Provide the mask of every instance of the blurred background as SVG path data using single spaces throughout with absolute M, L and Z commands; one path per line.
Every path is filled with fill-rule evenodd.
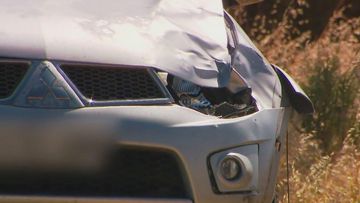
M 313 101 L 316 111 L 315 115 L 302 117 L 294 113 L 289 128 L 289 170 L 290 198 L 291 202 L 345 202 L 360 203 L 360 0 L 265 0 L 257 4 L 244 6 L 241 0 L 223 0 L 226 9 L 239 23 L 268 59 L 272 63 L 281 67 L 298 81 Z M 279 175 L 277 189 L 279 202 L 287 202 L 287 177 L 286 157 L 284 152 Z

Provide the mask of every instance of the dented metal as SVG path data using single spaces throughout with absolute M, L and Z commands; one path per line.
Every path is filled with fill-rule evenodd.
M 161 0 L 131 1 L 120 1 L 106 0 L 100 3 L 96 0 L 72 0 L 66 1 L 36 0 L 29 2 L 22 0 L 5 0 L 0 2 L 0 11 L 1 15 L 0 22 L 2 26 L 0 34 L 0 55 L 4 57 L 42 59 L 109 64 L 121 64 L 139 66 L 152 66 L 198 84 L 215 87 L 226 84 L 226 78 L 219 77 L 229 66 L 230 59 L 228 55 L 222 1 L 214 1 L 210 3 L 205 0 L 175 1 Z

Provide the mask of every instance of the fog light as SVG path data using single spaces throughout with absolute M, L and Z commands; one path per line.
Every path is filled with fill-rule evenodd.
M 251 181 L 252 179 L 253 169 L 251 161 L 245 156 L 241 154 L 237 153 L 230 153 L 232 152 L 225 154 L 218 163 L 218 166 L 217 175 L 219 178 L 218 180 L 220 181 L 222 185 L 226 186 L 228 188 L 236 188 L 247 187 Z
M 211 174 L 215 181 L 217 189 L 215 192 L 225 193 L 227 192 L 256 191 L 258 188 L 258 165 L 259 161 L 258 156 L 259 150 L 258 145 L 254 144 L 255 145 L 247 145 L 222 151 L 214 154 L 210 156 L 210 161 L 212 172 Z
M 234 180 L 240 177 L 241 173 L 241 166 L 237 159 L 234 158 L 230 156 L 228 157 L 227 157 L 221 162 L 220 167 L 220 172 L 224 179 L 229 180 Z

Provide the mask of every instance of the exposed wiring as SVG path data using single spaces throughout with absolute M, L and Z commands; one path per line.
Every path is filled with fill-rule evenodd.
M 288 131 L 286 134 L 286 160 L 287 176 L 287 202 L 290 203 L 290 189 L 289 174 L 289 149 L 288 151 L 289 146 L 288 141 Z

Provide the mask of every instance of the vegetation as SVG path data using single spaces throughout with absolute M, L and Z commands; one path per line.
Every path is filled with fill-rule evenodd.
M 309 64 L 308 66 L 312 74 L 308 79 L 308 83 L 304 85 L 306 91 L 314 104 L 316 111 L 312 117 L 304 118 L 303 125 L 305 132 L 313 134 L 313 137 L 321 141 L 321 147 L 325 154 L 329 154 L 340 149 L 346 137 L 348 130 L 355 125 L 356 119 L 356 107 L 355 100 L 358 92 L 359 82 L 356 76 L 354 69 L 350 69 L 343 73 L 339 73 L 340 66 L 339 61 L 337 56 L 333 56 L 332 58 L 320 59 L 313 64 Z
M 243 7 L 236 5 L 228 8 L 229 12 L 235 17 L 272 63 L 279 65 L 289 72 L 296 80 L 300 82 L 314 103 L 317 112 L 312 116 L 302 117 L 294 113 L 289 130 L 289 140 L 290 198 L 291 202 L 345 202 L 360 203 L 360 0 L 329 0 L 325 1 L 313 0 L 266 0 L 259 4 Z M 287 186 L 285 157 L 283 156 L 277 189 L 280 202 L 287 202 Z

